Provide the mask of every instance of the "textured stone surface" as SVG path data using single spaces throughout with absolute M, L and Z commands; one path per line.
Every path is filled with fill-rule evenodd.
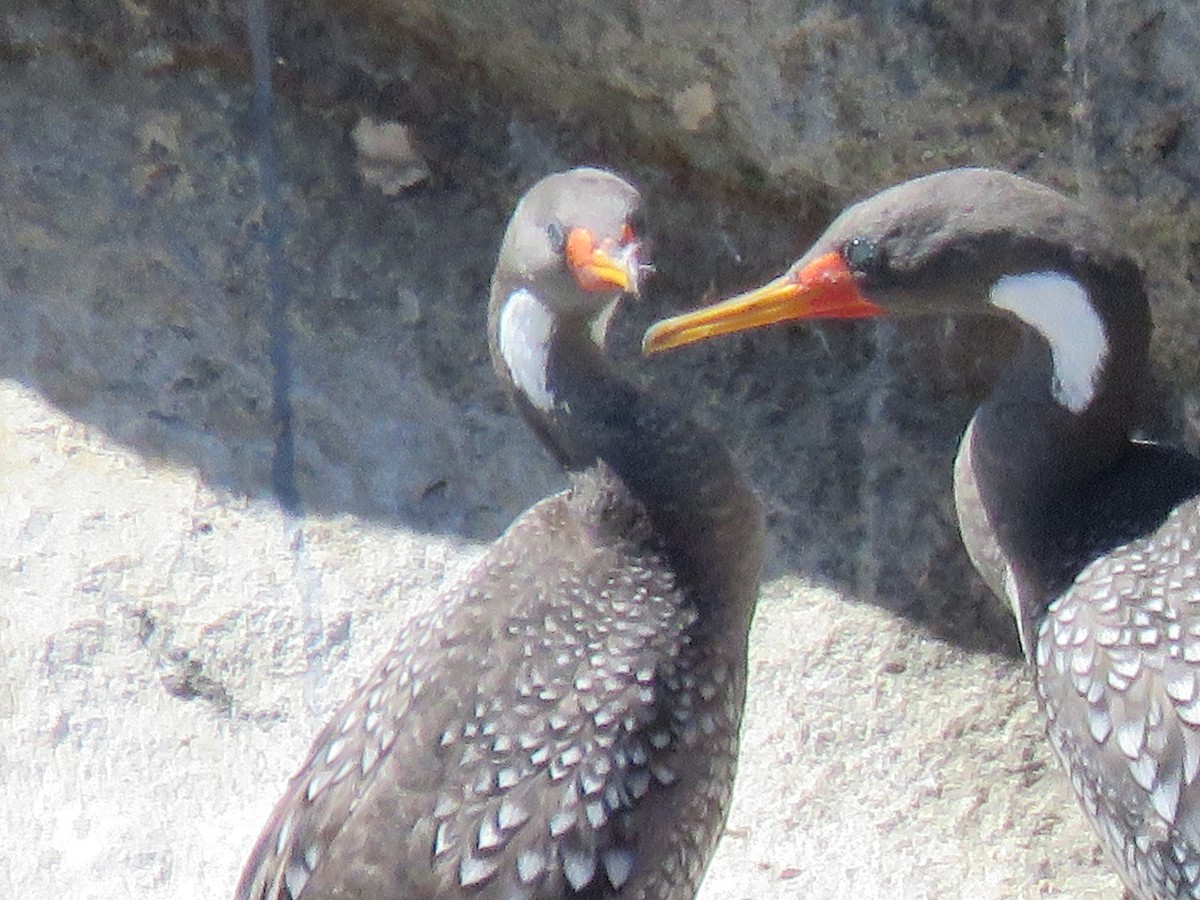
M 1120 893 L 1049 755 L 1008 617 L 971 575 L 953 527 L 948 471 L 958 433 L 1010 340 L 1001 328 L 970 322 L 787 329 L 640 362 L 635 345 L 651 318 L 777 271 L 847 196 L 947 163 L 997 163 L 1085 193 L 1128 227 L 1151 264 L 1161 329 L 1157 353 L 1186 388 L 1195 384 L 1194 353 L 1194 68 L 1183 64 L 1196 23 L 1182 3 L 1154 12 L 1018 3 L 996 17 L 991 3 L 829 4 L 609 4 L 601 15 L 584 3 L 406 5 L 414 19 L 389 29 L 380 0 L 348 6 L 366 22 L 303 4 L 277 17 L 274 115 L 290 325 L 294 335 L 297 478 L 307 518 L 291 522 L 270 499 L 271 376 L 265 225 L 239 11 L 217 3 L 8 3 L 0 26 L 0 686 L 0 842 L 0 894 L 27 897 L 225 897 L 270 808 L 322 722 L 413 609 L 524 507 L 562 481 L 507 409 L 485 362 L 483 293 L 502 225 L 519 191 L 548 170 L 587 160 L 622 168 L 645 188 L 656 280 L 617 322 L 613 353 L 725 434 L 763 495 L 773 536 L 769 580 L 753 637 L 753 670 L 737 804 L 704 897 L 1118 897 Z M 431 175 L 393 198 L 364 183 L 351 134 L 366 116 L 403 125 Z M 548 39 L 556 43 L 535 78 L 512 68 Z
M 254 837 L 316 731 L 407 614 L 477 551 L 460 541 L 371 525 L 354 516 L 312 518 L 297 530 L 269 503 L 240 499 L 205 485 L 193 472 L 152 464 L 9 380 L 0 391 L 4 498 L 0 694 L 4 805 L 0 838 L 25 850 L 0 860 L 0 881 L 15 897 L 202 898 L 228 895 Z M 957 896 L 963 890 L 989 897 L 1119 897 L 1048 753 L 1021 668 L 1012 659 L 963 651 L 874 606 L 853 603 L 830 588 L 788 574 L 768 585 L 753 636 L 752 681 L 735 809 L 702 896 L 707 898 Z
M 943 2 L 861 4 L 832 0 L 800 3 L 772 0 L 750 4 L 669 1 L 594 5 L 583 0 L 492 3 L 484 9 L 470 2 L 403 2 L 364 0 L 381 17 L 436 36 L 457 53 L 489 66 L 507 83 L 554 107 L 591 108 L 631 127 L 635 137 L 662 153 L 678 152 L 720 171 L 754 170 L 803 184 L 858 190 L 898 165 L 943 165 L 977 156 L 1010 152 L 1034 130 L 1048 129 L 1056 123 L 1039 120 L 1047 106 L 1059 120 L 1066 114 L 1060 19 L 1054 7 L 1028 0 L 1005 4 L 1001 13 L 985 3 Z M 686 99 L 710 91 L 713 97 L 711 114 L 697 117 Z
M 812 230 L 846 202 L 917 174 L 956 165 L 999 165 L 1076 192 L 1127 223 L 1157 285 L 1157 358 L 1178 382 L 1200 386 L 1192 293 L 1200 277 L 1200 251 L 1193 238 L 1200 226 L 1200 137 L 1194 111 L 1200 104 L 1200 80 L 1193 52 L 1200 41 L 1200 16 L 1187 0 L 1126 4 L 1021 0 L 914 0 L 869 4 L 836 0 L 689 3 L 674 0 L 596 5 L 586 0 L 499 0 L 483 9 L 469 0 L 357 0 L 381 20 L 417 30 L 450 57 L 475 61 L 521 100 L 619 129 L 642 158 L 672 164 L 682 160 L 742 190 L 749 184 L 794 197 L 811 215 L 801 230 Z M 1193 434 L 1198 417 L 1190 401 L 1185 405 Z

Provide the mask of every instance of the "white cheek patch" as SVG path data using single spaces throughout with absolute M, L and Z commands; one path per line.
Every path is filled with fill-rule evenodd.
M 506 363 L 514 383 L 534 406 L 544 411 L 550 411 L 553 406 L 553 398 L 546 381 L 549 343 L 553 326 L 553 316 L 532 293 L 523 289 L 511 294 L 505 304 L 498 323 L 498 341 L 500 354 Z
M 1097 378 L 1108 355 L 1108 342 L 1101 319 L 1090 303 L 1088 293 L 1079 282 L 1068 276 L 1054 271 L 1003 276 L 991 287 L 990 300 L 994 306 L 1010 311 L 1039 332 L 1046 340 L 1051 350 L 1054 373 L 1052 392 L 1056 401 L 1077 415 L 1088 407 L 1094 398 Z

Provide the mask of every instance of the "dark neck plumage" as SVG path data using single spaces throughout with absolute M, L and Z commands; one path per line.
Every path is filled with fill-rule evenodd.
M 1147 357 L 1150 327 L 1149 311 L 1140 273 L 1131 262 L 1119 259 L 1104 268 L 1086 263 L 1070 274 L 1084 287 L 1103 326 L 1107 347 L 1094 379 L 1094 392 L 1086 405 L 1075 411 L 1066 406 L 1056 388 L 1053 349 L 1044 337 L 1027 327 L 1018 353 L 974 416 L 961 444 L 955 468 L 955 494 L 964 541 L 978 569 L 993 589 L 1013 603 L 1027 641 L 1030 628 L 1070 576 L 1071 555 L 1088 523 L 1089 495 L 1128 455 L 1137 406 L 1147 378 Z
M 647 510 L 656 539 L 676 569 L 681 584 L 693 588 L 702 616 L 722 631 L 730 624 L 729 615 L 747 624 L 755 596 L 761 556 L 761 510 L 752 492 L 717 437 L 659 399 L 618 376 L 601 349 L 605 320 L 556 316 L 527 292 L 501 310 L 493 343 L 496 367 L 510 387 L 522 414 L 540 439 L 566 469 L 580 472 L 602 461 Z

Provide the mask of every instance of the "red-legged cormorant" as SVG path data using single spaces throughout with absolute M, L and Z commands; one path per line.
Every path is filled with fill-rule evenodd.
M 659 350 L 772 322 L 892 314 L 985 314 L 1011 319 L 1025 328 L 1021 349 L 968 424 L 955 464 L 955 498 L 963 541 L 982 578 L 1012 607 L 1055 749 L 1103 845 L 1129 888 L 1140 898 L 1200 898 L 1200 462 L 1181 451 L 1130 438 L 1145 384 L 1151 323 L 1143 275 L 1121 242 L 1075 202 L 1048 188 L 994 169 L 960 169 L 934 174 L 893 187 L 846 209 L 782 278 L 721 304 L 659 323 L 646 334 L 646 349 Z
M 443 590 L 434 609 L 407 624 L 393 647 L 317 738 L 255 847 L 236 891 L 239 900 L 415 900 L 435 898 L 691 898 L 705 870 L 729 809 L 746 681 L 747 634 L 758 592 L 762 531 L 759 504 L 717 438 L 620 376 L 603 355 L 606 327 L 622 293 L 637 290 L 641 267 L 630 221 L 640 202 L 635 188 L 607 171 L 583 168 L 546 177 L 523 196 L 506 230 L 492 282 L 488 332 L 493 362 L 527 422 L 573 476 L 570 489 L 539 502 L 519 517 L 465 577 Z

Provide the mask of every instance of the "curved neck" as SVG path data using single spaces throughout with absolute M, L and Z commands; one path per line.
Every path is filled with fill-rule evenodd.
M 759 504 L 717 437 L 676 410 L 618 376 L 605 357 L 601 346 L 610 309 L 598 319 L 556 317 L 532 293 L 520 292 L 507 300 L 500 312 L 492 345 L 497 369 L 505 376 L 522 414 L 544 444 L 567 470 L 582 470 L 603 462 L 647 510 L 655 535 L 685 586 L 692 586 L 703 617 L 727 621 L 726 616 L 749 617 L 756 595 L 761 560 L 762 526 Z
M 1019 352 L 974 416 L 964 436 L 955 465 L 955 495 L 963 538 L 974 563 L 993 590 L 1010 600 L 1022 626 L 1023 642 L 1029 638 L 1028 628 L 1072 576 L 1072 548 L 1081 529 L 1079 506 L 1087 503 L 1099 477 L 1117 467 L 1128 454 L 1137 405 L 1146 380 L 1150 319 L 1141 278 L 1131 264 L 1103 273 L 1084 273 L 1080 280 L 1102 325 L 1106 344 L 1095 373 L 1092 395 L 1076 408 L 1063 389 L 1060 365 L 1072 348 L 1052 346 L 1054 340 L 1030 328 L 1025 331 Z M 1075 337 L 1067 330 L 1064 341 Z

